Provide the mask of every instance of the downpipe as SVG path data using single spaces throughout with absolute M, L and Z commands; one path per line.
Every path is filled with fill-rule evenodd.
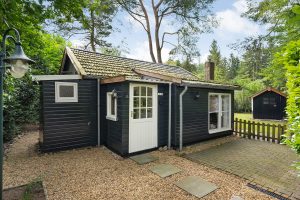
M 182 99 L 184 94 L 185 94 L 188 89 L 188 88 L 186 85 L 184 89 L 180 94 L 180 100 L 179 98 L 180 103 L 179 104 L 180 108 L 179 106 L 180 114 L 180 129 L 179 144 L 179 151 L 182 151 L 183 141 L 183 103 Z

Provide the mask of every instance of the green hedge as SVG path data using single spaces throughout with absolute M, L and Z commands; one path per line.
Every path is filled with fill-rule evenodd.
M 289 126 L 287 135 L 285 143 L 292 147 L 300 155 L 300 62 L 300 39 L 289 43 L 284 49 L 284 50 L 276 55 L 276 60 L 281 63 L 283 63 L 287 71 L 286 73 L 287 81 L 287 89 L 288 93 L 287 106 L 286 111 L 287 109 L 288 120 Z

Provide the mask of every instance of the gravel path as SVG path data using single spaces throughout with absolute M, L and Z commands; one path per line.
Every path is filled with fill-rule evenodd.
M 38 138 L 38 132 L 33 132 L 23 136 L 15 141 L 6 154 L 4 165 L 4 188 L 25 184 L 37 179 L 42 179 L 46 188 L 49 200 L 54 199 L 129 199 L 197 199 L 174 185 L 175 182 L 186 176 L 197 175 L 219 186 L 219 189 L 203 198 L 204 199 L 230 199 L 233 195 L 237 195 L 245 199 L 272 199 L 265 195 L 246 186 L 247 182 L 240 178 L 193 162 L 178 156 L 177 152 L 172 150 L 166 151 L 155 151 L 150 154 L 159 157 L 159 160 L 145 165 L 138 165 L 133 161 L 129 159 L 124 159 L 112 153 L 104 147 L 79 149 L 50 154 L 45 154 L 39 155 L 34 151 Z M 148 168 L 156 164 L 154 163 L 167 163 L 172 164 L 184 170 L 183 171 L 170 177 L 163 179 L 149 171 Z M 186 149 L 187 152 L 191 152 L 195 149 L 200 149 L 199 144 Z M 226 138 L 216 140 L 216 143 L 221 143 L 230 139 Z M 211 146 L 209 142 L 200 147 Z

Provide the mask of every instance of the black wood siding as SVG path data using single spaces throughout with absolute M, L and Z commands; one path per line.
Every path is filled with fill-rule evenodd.
M 101 85 L 101 126 L 101 143 L 105 145 L 112 150 L 122 155 L 127 155 L 129 150 L 129 86 L 130 82 L 121 82 L 123 83 L 118 83 Z M 167 145 L 168 137 L 168 100 L 169 90 L 167 84 L 158 84 L 158 93 L 162 93 L 163 95 L 158 96 L 158 146 L 163 146 Z M 117 104 L 117 115 L 118 121 L 113 121 L 106 118 L 106 93 L 110 92 L 115 89 L 118 95 Z
M 234 96 L 233 91 L 227 90 L 206 89 L 202 88 L 195 88 L 189 87 L 187 91 L 183 97 L 183 145 L 185 145 L 213 138 L 232 134 L 232 131 L 226 131 L 217 133 L 209 134 L 208 131 L 208 94 L 213 92 L 214 93 L 231 93 L 231 111 L 232 109 L 231 118 L 233 122 L 234 106 L 233 100 Z M 180 94 L 184 88 L 175 86 L 175 91 L 174 95 L 176 95 L 175 105 L 176 105 L 174 118 L 175 118 L 173 138 L 176 148 L 179 144 L 180 124 L 179 114 L 180 116 L 179 109 L 179 98 Z M 200 95 L 200 98 L 195 98 L 196 95 Z
M 272 91 L 267 91 L 253 98 L 253 117 L 256 119 L 275 119 L 280 120 L 284 118 L 285 117 L 286 97 L 283 96 L 276 93 Z M 263 99 L 266 98 L 274 98 L 275 100 L 275 105 L 267 104 L 263 104 Z
M 101 126 L 101 139 L 102 143 L 106 145 L 107 147 L 120 154 L 124 155 L 128 153 L 128 142 L 129 120 L 129 82 L 121 82 L 123 83 L 118 83 L 101 85 Z M 117 103 L 117 121 L 113 121 L 106 118 L 107 111 L 106 108 L 106 93 L 111 91 L 116 90 L 118 96 Z
M 41 87 L 42 89 L 41 94 L 42 104 L 41 117 L 43 124 L 43 141 L 41 144 L 41 150 L 44 152 L 68 149 L 86 146 L 92 146 L 97 144 L 97 80 L 77 80 L 61 81 L 56 82 L 78 82 L 78 102 L 66 103 L 55 103 L 55 81 L 43 81 Z
M 169 101 L 169 85 L 167 84 L 158 84 L 158 93 L 160 93 L 163 95 L 159 95 L 158 98 L 158 147 L 165 146 L 167 145 L 168 141 L 168 127 Z

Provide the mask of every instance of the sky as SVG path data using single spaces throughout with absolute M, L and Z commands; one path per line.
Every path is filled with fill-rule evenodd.
M 197 45 L 200 51 L 201 56 L 193 61 L 203 63 L 206 61 L 209 54 L 209 49 L 213 39 L 217 40 L 222 56 L 228 57 L 232 53 L 238 56 L 240 52 L 235 51 L 230 48 L 229 45 L 241 40 L 246 37 L 261 34 L 266 31 L 266 27 L 256 24 L 245 18 L 241 17 L 241 14 L 247 10 L 247 5 L 246 0 L 215 0 L 212 10 L 219 22 L 218 27 L 213 29 L 213 33 L 201 34 Z M 119 13 L 113 21 L 113 26 L 117 28 L 119 31 L 114 31 L 108 39 L 114 46 L 120 46 L 129 52 L 123 54 L 125 57 L 148 61 L 151 61 L 149 53 L 147 36 L 141 25 L 130 17 L 127 13 Z M 79 36 L 75 36 L 69 39 L 74 46 L 82 46 L 83 41 Z M 167 61 L 169 57 L 169 51 L 173 48 L 166 45 L 162 52 L 163 62 Z M 161 26 L 161 32 L 166 31 L 172 31 L 174 25 L 169 24 L 167 19 Z M 176 39 L 174 38 L 170 38 L 171 41 Z M 153 25 L 153 21 L 150 21 Z

